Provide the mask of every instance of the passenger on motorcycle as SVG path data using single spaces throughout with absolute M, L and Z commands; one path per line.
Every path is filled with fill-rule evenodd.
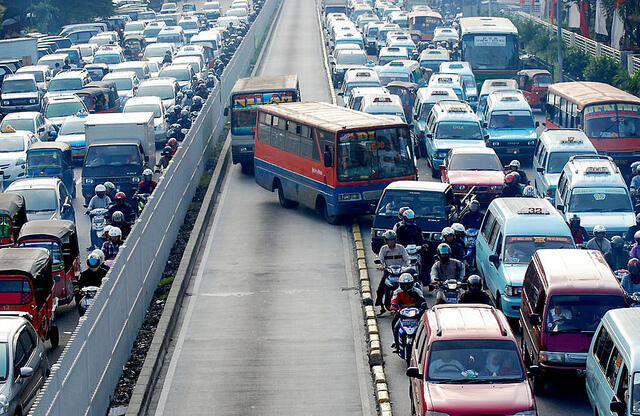
M 463 263 L 455 258 L 451 258 L 451 249 L 449 245 L 445 243 L 441 243 L 437 249 L 438 260 L 433 265 L 431 271 L 431 282 L 441 281 L 445 281 L 449 279 L 454 279 L 460 282 L 463 281 L 465 274 L 465 267 Z
M 168 145 L 171 149 L 171 155 L 174 156 L 178 148 L 178 141 L 174 138 L 172 138 L 167 141 L 167 147 Z
M 451 257 L 460 261 L 464 259 L 465 248 L 464 244 L 460 244 L 456 239 L 455 232 L 452 227 L 445 227 L 441 233 L 443 240 L 447 245 L 450 249 L 451 253 Z
M 90 211 L 94 209 L 101 208 L 108 209 L 111 204 L 111 199 L 106 195 L 107 189 L 103 184 L 99 184 L 94 188 L 95 194 L 91 199 L 87 207 L 85 214 L 89 214 Z
M 131 230 L 131 225 L 125 222 L 124 214 L 120 211 L 115 211 L 111 217 L 111 222 L 112 226 L 120 228 L 122 235 L 122 240 L 125 240 L 128 236 Z
M 405 247 L 410 244 L 421 246 L 426 249 L 426 244 L 423 246 L 423 237 L 421 228 L 415 223 L 415 213 L 410 209 L 406 209 L 402 215 L 402 221 L 396 225 L 395 230 L 397 237 L 397 242 Z
M 629 273 L 622 278 L 621 285 L 627 294 L 631 295 L 632 294 L 640 291 L 640 262 L 637 258 L 633 258 L 628 261 L 627 269 Z
M 524 186 L 531 184 L 527 177 L 525 171 L 520 169 L 521 165 L 519 161 L 517 160 L 512 160 L 506 167 L 505 169 L 507 173 L 513 172 L 518 174 L 519 176 L 519 184 L 520 184 Z
M 627 265 L 630 258 L 629 253 L 624 249 L 625 242 L 623 238 L 619 236 L 613 236 L 611 240 L 611 251 L 605 255 L 605 258 L 612 270 L 624 269 Z
M 190 89 L 187 89 L 185 92 L 185 96 L 186 96 L 182 104 L 184 108 L 189 108 L 193 103 L 194 92 Z
M 394 223 L 393 231 L 396 232 L 399 225 L 402 224 L 403 220 L 403 214 L 405 211 L 410 209 L 410 207 L 406 206 L 404 206 L 400 208 L 399 207 L 397 215 L 398 217 L 398 221 L 395 225 Z M 387 204 L 386 209 L 387 212 L 392 213 L 395 209 L 395 207 L 401 202 L 392 200 Z
M 635 244 L 632 247 L 629 253 L 630 258 L 635 258 L 640 259 L 640 231 L 637 231 L 634 235 Z
M 151 194 L 155 189 L 158 183 L 153 180 L 153 173 L 151 169 L 147 168 L 142 172 L 143 179 L 138 185 L 138 194 Z
M 569 224 L 569 228 L 575 243 L 579 245 L 583 245 L 588 239 L 588 234 L 585 228 L 581 226 L 581 221 L 579 217 L 575 213 L 570 219 Z
M 214 74 L 210 73 L 207 75 L 206 87 L 212 89 L 215 87 L 215 78 Z
M 592 250 L 600 250 L 605 256 L 611 249 L 611 245 L 609 241 L 605 236 L 606 234 L 606 230 L 605 226 L 601 225 L 596 225 L 593 230 L 594 237 L 586 243 L 586 248 Z
M 124 192 L 117 192 L 114 198 L 116 203 L 110 207 L 106 216 L 107 220 L 111 219 L 115 211 L 119 211 L 123 213 L 125 217 L 125 222 L 131 224 L 135 221 L 136 215 L 135 211 L 132 207 L 126 200 L 126 196 Z
M 525 186 L 522 192 L 522 196 L 525 197 L 530 198 L 534 198 L 536 197 L 535 193 L 535 189 L 530 185 L 526 185 L 528 186 Z
M 111 202 L 112 203 L 113 203 L 113 199 L 115 195 L 116 191 L 116 187 L 115 186 L 112 182 L 108 181 L 104 183 L 104 185 L 106 189 L 106 196 L 110 198 Z
M 101 249 L 105 256 L 105 260 L 113 260 L 117 255 L 119 251 L 120 247 L 122 243 L 121 236 L 122 238 L 122 231 L 117 227 L 112 227 L 109 233 L 109 239 L 104 242 Z
M 458 302 L 462 304 L 466 303 L 483 304 L 494 306 L 493 302 L 487 293 L 482 290 L 482 282 L 481 278 L 477 275 L 472 275 L 467 279 L 468 285 L 468 289 L 461 294 Z
M 504 182 L 504 186 L 502 192 L 502 197 L 518 197 L 522 196 L 522 193 L 520 183 L 520 177 L 518 172 L 512 172 L 505 175 Z
M 202 109 L 203 105 L 203 98 L 199 96 L 195 96 L 193 102 L 193 103 L 189 109 L 190 112 L 198 112 Z
M 168 165 L 172 158 L 173 152 L 172 148 L 168 145 L 163 148 L 163 149 L 161 153 L 161 157 L 156 165 L 156 170 L 159 171 L 165 169 Z
M 178 124 L 180 124 L 181 128 L 186 129 L 190 129 L 192 124 L 189 111 L 187 109 L 183 109 L 180 114 L 180 119 L 178 120 Z
M 99 249 L 94 249 L 88 256 L 86 261 L 88 268 L 81 273 L 77 282 L 75 293 L 76 304 L 78 304 L 81 297 L 80 290 L 87 286 L 101 286 L 102 281 L 109 269 L 109 268 L 104 265 L 105 254 Z
M 479 229 L 481 225 L 483 218 L 483 214 L 479 211 L 480 203 L 475 199 L 470 202 L 469 206 L 469 210 L 462 216 L 461 221 L 462 225 L 467 229 Z
M 179 120 L 182 109 L 181 105 L 177 104 L 175 105 L 174 105 L 171 112 L 169 112 L 167 119 L 168 124 L 171 125 L 177 123 Z
M 381 308 L 380 314 L 384 314 L 385 310 L 383 300 L 384 294 L 385 280 L 387 276 L 387 271 L 384 269 L 388 266 L 410 266 L 410 261 L 406 249 L 401 245 L 397 243 L 397 236 L 395 232 L 388 229 L 383 235 L 386 244 L 382 246 L 378 254 L 379 262 L 378 269 L 384 271 L 376 292 L 376 301 L 375 305 Z
M 162 64 L 171 64 L 172 62 L 172 55 L 170 51 L 166 51 L 166 52 L 163 59 Z
M 399 343 L 398 337 L 400 316 L 394 313 L 408 307 L 415 307 L 424 310 L 428 307 L 422 291 L 416 285 L 413 276 L 408 273 L 403 273 L 399 279 L 399 288 L 394 291 L 392 296 L 390 309 L 394 316 L 392 323 L 394 342 L 391 348 L 396 348 Z
M 198 86 L 196 87 L 195 94 L 196 96 L 202 98 L 200 99 L 205 100 L 208 98 L 209 92 L 207 87 L 204 82 L 204 80 L 198 80 Z M 195 102 L 195 97 L 194 100 Z

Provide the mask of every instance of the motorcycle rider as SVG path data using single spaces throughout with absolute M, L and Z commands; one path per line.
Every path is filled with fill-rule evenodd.
M 119 228 L 121 231 L 122 235 L 121 237 L 124 242 L 130 233 L 131 229 L 130 224 L 126 223 L 124 215 L 121 211 L 115 211 L 111 217 L 111 222 L 112 226 Z
M 520 185 L 520 175 L 516 172 L 511 172 L 505 175 L 504 182 L 504 186 L 502 192 L 502 197 L 518 197 L 522 196 L 522 193 Z
M 184 95 L 182 91 L 179 91 L 176 95 L 176 101 L 175 99 L 176 104 L 181 106 L 181 108 L 184 104 L 183 103 L 184 99 Z
M 167 50 L 164 56 L 162 63 L 162 65 L 169 64 L 173 63 L 172 62 L 172 56 L 170 51 L 168 50 Z
M 100 208 L 108 209 L 111 204 L 111 199 L 106 195 L 107 189 L 103 184 L 99 184 L 94 188 L 95 194 L 91 199 L 87 207 L 85 214 L 89 214 L 91 210 L 95 209 Z
M 209 92 L 207 87 L 205 84 L 204 80 L 200 79 L 199 81 L 198 79 L 198 84 L 195 91 L 195 95 L 200 97 L 204 100 L 208 99 Z
M 632 194 L 634 194 L 640 191 L 640 162 L 635 162 L 631 164 L 631 169 L 633 176 L 630 182 L 630 186 L 629 187 Z
M 624 237 L 626 242 L 633 243 L 635 239 L 634 238 L 636 232 L 640 230 L 640 213 L 636 215 L 636 223 L 628 228 L 627 232 L 626 232 Z
M 379 270 L 383 271 L 383 275 L 378 286 L 376 293 L 376 306 L 380 306 L 380 315 L 384 314 L 386 310 L 383 300 L 384 296 L 385 282 L 387 275 L 386 266 L 410 266 L 410 261 L 406 249 L 401 245 L 397 243 L 397 236 L 395 232 L 391 230 L 387 230 L 383 236 L 386 244 L 382 246 L 378 254 L 380 264 L 377 266 Z
M 163 149 L 161 153 L 161 157 L 156 165 L 156 171 L 160 171 L 166 168 L 171 160 L 172 158 L 173 152 L 171 147 L 167 145 Z
M 627 265 L 628 261 L 630 258 L 629 254 L 624 248 L 625 242 L 623 238 L 619 236 L 613 236 L 611 240 L 611 251 L 605 255 L 605 259 L 610 266 L 612 270 L 624 269 Z
M 535 189 L 530 185 L 526 185 L 522 191 L 522 196 L 525 197 L 530 198 L 534 198 L 536 197 L 535 193 Z
M 167 142 L 166 146 L 170 146 L 171 150 L 171 155 L 174 156 L 178 148 L 178 143 L 177 139 L 173 138 L 170 138 Z
M 451 257 L 458 260 L 462 261 L 464 257 L 465 249 L 464 245 L 461 245 L 456 239 L 455 232 L 452 227 L 445 227 L 441 232 L 443 242 L 447 244 L 451 251 Z
M 605 256 L 611 249 L 611 245 L 609 241 L 605 236 L 606 234 L 606 230 L 605 226 L 601 225 L 596 225 L 593 230 L 594 237 L 586 243 L 586 248 L 593 250 L 600 250 Z
M 108 267 L 104 265 L 105 254 L 99 249 L 94 249 L 88 256 L 86 261 L 88 268 L 82 272 L 81 272 L 74 291 L 74 296 L 77 304 L 78 304 L 82 296 L 80 292 L 81 289 L 87 286 L 101 286 L 102 280 L 106 275 L 109 269 Z
M 122 231 L 117 227 L 112 227 L 109 232 L 109 239 L 102 244 L 101 250 L 105 256 L 105 260 L 113 260 L 117 256 L 120 247 L 122 243 L 121 236 L 122 238 Z
M 461 294 L 459 298 L 459 303 L 463 304 L 466 303 L 485 304 L 490 306 L 494 306 L 494 305 L 490 297 L 486 292 L 482 290 L 482 279 L 476 274 L 469 276 L 468 281 L 468 289 Z
M 180 118 L 178 121 L 182 129 L 190 129 L 192 124 L 189 111 L 187 109 L 183 109 L 180 114 Z
M 193 103 L 194 92 L 190 89 L 187 89 L 185 92 L 185 96 L 186 96 L 182 105 L 183 105 L 184 108 L 190 108 L 190 107 Z
M 213 89 L 215 86 L 215 76 L 213 73 L 209 73 L 207 77 L 207 80 L 205 86 L 210 89 Z
M 469 210 L 462 216 L 461 221 L 462 225 L 467 229 L 479 229 L 481 225 L 483 218 L 483 214 L 479 211 L 480 203 L 475 199 L 470 202 L 469 206 Z
M 415 223 L 415 215 L 414 210 L 408 209 L 403 211 L 402 216 L 402 221 L 397 224 L 395 231 L 397 235 L 397 242 L 405 247 L 410 244 L 421 246 L 423 245 L 422 229 Z
M 463 263 L 455 258 L 451 258 L 451 247 L 446 243 L 441 243 L 437 248 L 437 253 L 438 259 L 433 265 L 431 271 L 431 282 L 441 281 L 445 281 L 449 279 L 454 279 L 460 282 L 463 281 L 465 273 L 465 267 Z
M 525 171 L 520 169 L 521 165 L 519 160 L 513 160 L 506 166 L 505 171 L 508 172 L 513 172 L 518 173 L 519 177 L 519 184 L 520 184 L 524 186 L 531 184 L 527 177 Z
M 398 338 L 399 330 L 400 315 L 395 313 L 405 308 L 410 307 L 415 307 L 424 310 L 427 308 L 427 303 L 422 292 L 415 284 L 413 277 L 410 273 L 403 273 L 399 278 L 399 287 L 394 291 L 392 296 L 390 310 L 394 315 L 392 322 L 393 333 L 394 337 L 394 343 L 391 348 L 397 348 L 399 342 Z M 400 351 L 395 350 L 396 353 Z
M 627 265 L 628 274 L 622 278 L 621 285 L 627 294 L 631 295 L 632 294 L 640 291 L 640 261 L 636 258 L 631 258 Z
M 172 107 L 172 111 L 170 112 L 169 112 L 167 120 L 168 124 L 171 125 L 177 123 L 180 118 L 180 116 L 182 109 L 181 105 L 177 104 Z
M 108 196 L 112 202 L 113 204 L 113 199 L 116 192 L 116 188 L 114 184 L 112 182 L 108 181 L 104 183 L 104 185 L 106 189 L 106 196 Z
M 106 217 L 108 219 L 112 219 L 114 212 L 118 211 L 122 212 L 125 217 L 125 222 L 131 224 L 135 221 L 136 215 L 135 211 L 130 204 L 126 201 L 126 197 L 125 193 L 120 191 L 121 192 L 117 192 L 114 198 L 116 203 L 110 207 Z
M 584 227 L 581 226 L 581 221 L 579 217 L 575 213 L 570 219 L 569 223 L 569 227 L 573 238 L 575 243 L 579 245 L 583 245 L 588 239 L 588 234 Z
M 193 103 L 189 109 L 190 112 L 198 112 L 202 109 L 203 105 L 203 99 L 200 95 L 196 95 L 193 100 Z
M 142 172 L 143 180 L 139 182 L 137 194 L 151 194 L 155 189 L 158 183 L 153 180 L 153 173 L 151 169 L 147 168 Z
M 635 243 L 634 244 L 629 252 L 629 256 L 632 258 L 636 258 L 640 259 L 640 231 L 637 231 L 634 235 L 634 239 Z

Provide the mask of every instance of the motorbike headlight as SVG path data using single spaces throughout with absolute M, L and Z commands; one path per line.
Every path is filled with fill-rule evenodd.
M 93 184 L 94 182 L 95 181 L 91 178 L 83 178 L 83 182 L 86 184 Z
M 505 294 L 508 296 L 520 296 L 522 291 L 522 287 L 518 286 L 506 285 L 505 288 Z
M 4 394 L 0 394 L 0 410 L 2 413 L 0 414 L 4 415 L 8 413 L 9 407 L 10 404 L 8 399 Z
M 564 362 L 564 353 L 558 352 L 539 351 L 539 357 L 540 361 L 542 361 L 560 363 Z
M 138 176 L 135 176 L 131 177 L 131 182 L 134 183 L 138 183 L 140 182 L 140 178 Z
M 518 412 L 512 415 L 513 416 L 537 416 L 537 412 L 536 409 L 533 409 L 529 410 Z

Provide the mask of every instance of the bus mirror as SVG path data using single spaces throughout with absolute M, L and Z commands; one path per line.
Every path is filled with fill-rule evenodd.
M 626 410 L 626 404 L 622 402 L 614 399 L 610 404 L 610 410 L 614 413 L 621 415 L 625 414 Z
M 536 168 L 536 171 L 540 173 L 543 173 L 544 172 L 544 168 L 543 167 L 540 167 Z
M 332 167 L 332 156 L 330 151 L 325 151 L 323 155 L 324 162 L 324 166 L 327 167 Z
M 224 109 L 224 113 L 223 113 L 225 117 L 227 117 L 229 113 L 229 107 L 225 107 Z
M 556 207 L 558 211 L 564 213 L 565 209 L 564 205 L 557 205 L 557 207 Z

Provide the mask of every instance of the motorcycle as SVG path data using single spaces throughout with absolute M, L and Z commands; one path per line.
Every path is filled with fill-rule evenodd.
M 141 194 L 136 193 L 133 198 L 136 200 L 137 211 L 137 215 L 140 216 L 147 202 L 150 195 L 149 193 L 145 193 Z
M 387 266 L 384 268 L 386 277 L 384 282 L 383 303 L 384 307 L 388 310 L 390 310 L 391 300 L 393 292 L 399 287 L 399 277 L 404 273 L 409 273 L 413 276 L 417 286 L 420 288 L 419 280 L 414 267 L 410 266 Z M 376 259 L 373 263 L 380 264 L 380 260 Z
M 106 219 L 105 217 L 109 209 L 103 208 L 95 208 L 89 212 L 89 214 L 91 221 L 91 245 L 90 249 L 99 248 L 102 246 L 103 241 L 104 229 L 106 225 Z
M 94 301 L 94 299 L 100 287 L 94 286 L 86 286 L 79 291 L 82 296 L 80 300 L 77 304 L 78 311 L 80 316 L 83 316 Z
M 455 279 L 449 279 L 445 281 L 439 281 L 434 284 L 437 290 L 436 297 L 435 305 L 444 304 L 457 304 L 459 300 L 459 297 L 463 290 L 465 290 L 467 285 L 466 283 L 459 282 Z
M 422 309 L 414 307 L 406 307 L 397 312 L 399 315 L 399 323 L 392 329 L 397 332 L 397 338 L 398 342 L 397 349 L 397 354 L 409 364 L 411 357 L 411 351 L 417 329 L 420 322 L 420 318 L 423 313 Z
M 422 267 L 422 257 L 420 251 L 423 247 L 413 244 L 408 244 L 405 248 L 408 254 L 411 264 L 415 270 L 416 274 L 421 277 Z
M 469 271 L 474 271 L 476 267 L 475 263 L 476 251 L 476 242 L 479 229 L 470 228 L 465 231 L 465 249 L 464 260 L 467 266 Z

